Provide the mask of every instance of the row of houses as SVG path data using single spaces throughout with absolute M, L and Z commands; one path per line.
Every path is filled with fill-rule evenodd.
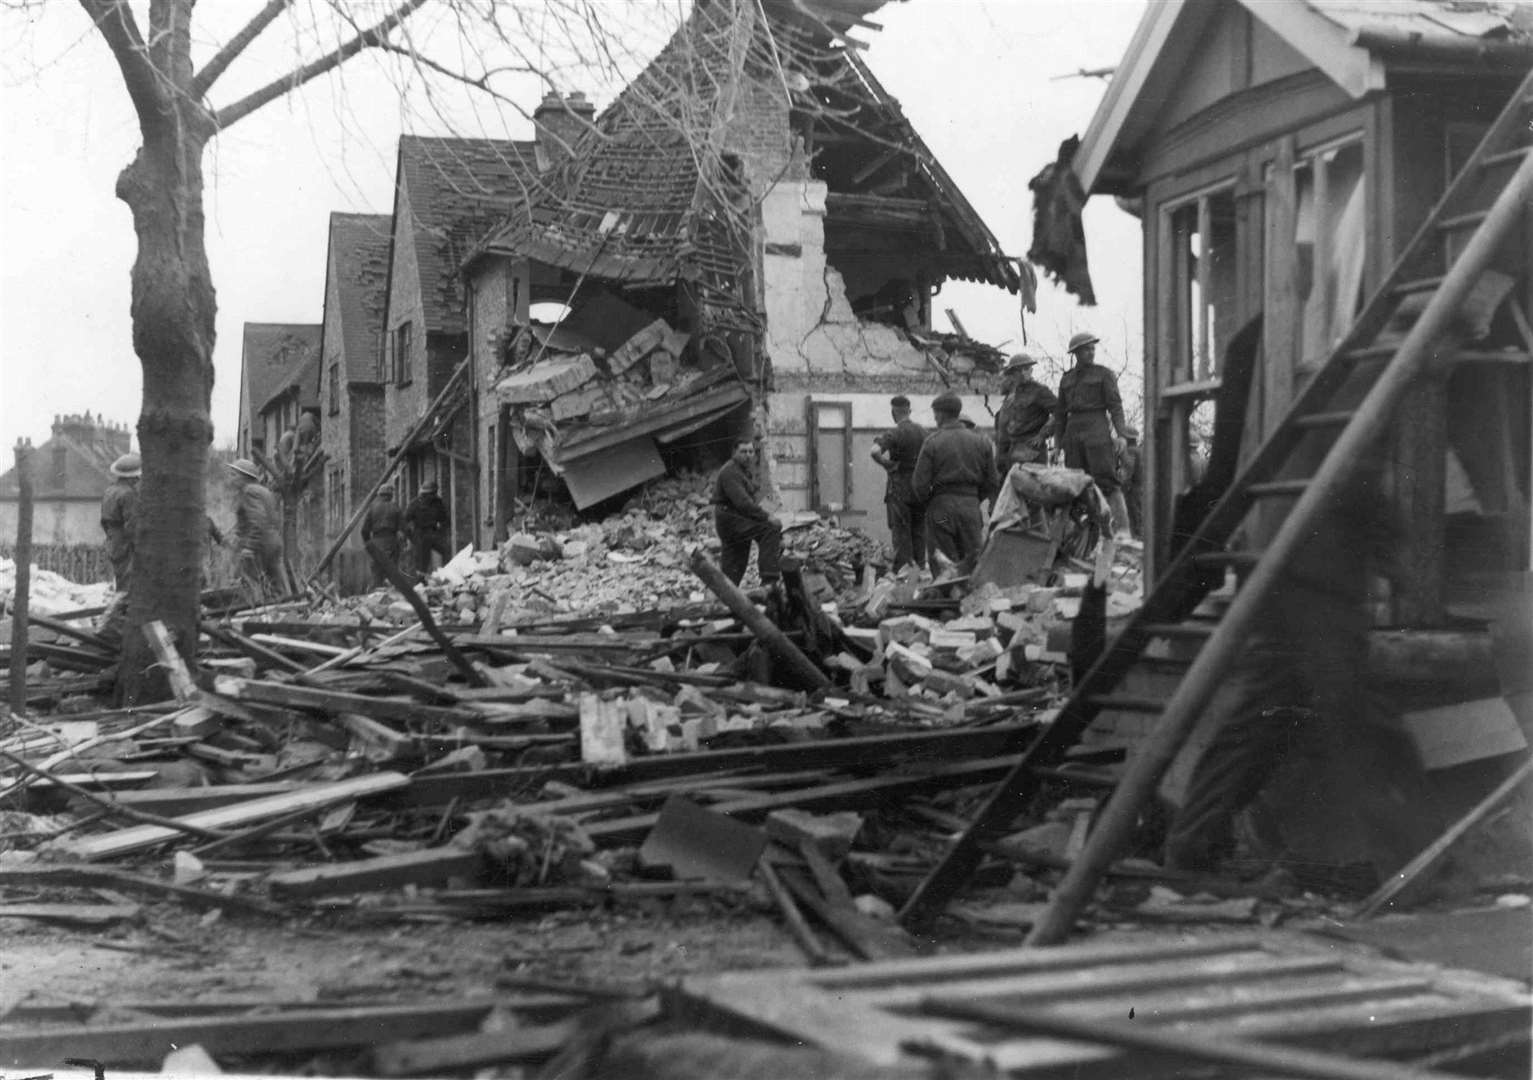
M 868 456 L 895 392 L 921 401 L 950 388 L 969 394 L 978 415 L 995 387 L 996 351 L 931 329 L 933 295 L 953 277 L 1018 292 L 1025 272 L 1009 257 L 845 38 L 875 0 L 699 2 L 669 43 L 600 115 L 581 94 L 549 94 L 535 110 L 533 140 L 401 137 L 391 213 L 331 215 L 322 324 L 244 327 L 238 451 L 268 454 L 306 411 L 319 421 L 326 466 L 304 512 L 314 541 L 337 535 L 396 457 L 390 481 L 404 500 L 434 479 L 451 510 L 453 546 L 491 544 L 516 526 L 519 502 L 553 492 L 588 510 L 672 469 L 713 467 L 742 435 L 765 440 L 768 479 L 786 510 L 825 508 L 881 533 L 884 476 Z

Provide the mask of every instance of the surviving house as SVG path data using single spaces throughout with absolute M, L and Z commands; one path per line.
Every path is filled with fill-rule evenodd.
M 115 481 L 109 470 L 113 461 L 130 450 L 132 434 L 130 428 L 87 413 L 54 417 L 50 439 L 32 452 L 31 465 L 34 504 L 32 536 L 34 544 L 65 545 L 99 545 L 104 541 L 100 521 L 101 494 Z M 17 536 L 19 487 L 14 468 L 0 475 L 0 537 L 10 542 Z
M 321 415 L 321 447 L 325 454 L 323 492 L 325 535 L 336 536 L 377 481 L 385 465 L 384 386 L 380 368 L 392 219 L 387 215 L 332 213 L 329 227 L 323 325 L 320 352 L 319 403 Z
M 450 509 L 453 547 L 476 539 L 476 451 L 470 407 L 471 380 L 459 370 L 468 354 L 468 316 L 464 286 L 458 270 L 470 247 L 519 201 L 525 203 L 536 172 L 532 142 L 407 136 L 400 138 L 384 309 L 379 381 L 383 384 L 384 448 L 389 456 L 404 449 L 397 486 L 402 503 L 412 497 L 423 483 L 435 479 Z M 368 490 L 352 485 L 357 498 Z
M 240 456 L 272 452 L 282 432 L 296 425 L 302 408 L 304 373 L 315 374 L 322 326 L 316 324 L 246 323 L 243 328 L 240 393 L 236 449 Z M 312 406 L 315 391 L 310 390 L 307 404 Z
M 976 395 L 990 388 L 998 354 L 930 330 L 931 300 L 943 281 L 957 276 L 1017 291 L 1019 272 L 843 36 L 878 3 L 863 0 L 745 3 L 704 0 L 650 65 L 593 121 L 584 98 L 551 96 L 539 110 L 541 183 L 527 205 L 518 207 L 474 250 L 465 266 L 478 395 L 484 515 L 504 531 L 513 500 L 556 473 L 579 507 L 591 506 L 675 467 L 716 465 L 739 437 L 763 437 L 768 474 L 787 510 L 827 508 L 876 533 L 882 531 L 883 474 L 868 458 L 874 436 L 888 426 L 888 396 L 906 392 L 922 412 L 933 395 L 949 387 Z M 537 314 L 539 304 L 562 308 L 550 322 Z M 981 424 L 990 420 L 975 395 L 969 400 Z
M 1335 545 L 1328 569 L 1362 563 L 1344 584 L 1368 595 L 1374 626 L 1355 716 L 1324 719 L 1362 725 L 1365 712 L 1392 721 L 1430 782 L 1411 788 L 1411 770 L 1378 755 L 1306 763 L 1277 794 L 1289 850 L 1317 862 L 1371 861 L 1388 874 L 1413 850 L 1369 847 L 1360 801 L 1372 794 L 1422 846 L 1514 769 L 1533 727 L 1533 589 L 1530 585 L 1530 416 L 1533 412 L 1533 3 L 1430 0 L 1167 0 L 1150 6 L 1085 136 L 1040 183 L 1044 211 L 1068 218 L 1085 196 L 1115 196 L 1143 218 L 1149 557 L 1155 586 L 1101 663 L 1083 678 L 1048 737 L 1157 747 L 1133 762 L 1135 791 L 1185 742 L 1194 751 L 1220 713 L 1220 689 L 1275 595 L 1302 585 L 1318 544 Z M 1078 288 L 1089 287 L 1070 229 L 1057 219 L 1034 240 L 1052 248 L 1052 269 Z M 1214 444 L 1207 477 L 1193 485 L 1184 448 L 1192 422 L 1211 424 Z M 1164 789 L 1170 795 L 1195 752 L 1181 753 Z M 1362 518 L 1373 533 L 1367 546 L 1341 531 Z M 1238 590 L 1198 606 L 1233 570 Z M 1530 860 L 1524 807 L 1516 857 Z

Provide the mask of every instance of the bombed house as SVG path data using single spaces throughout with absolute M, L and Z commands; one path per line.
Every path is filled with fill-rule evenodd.
M 562 482 L 577 507 L 589 507 L 677 467 L 711 467 L 739 436 L 764 439 L 770 480 L 787 510 L 826 508 L 876 534 L 882 531 L 883 476 L 867 457 L 893 392 L 931 396 L 949 387 L 975 395 L 988 390 L 999 358 L 993 350 L 931 330 L 932 299 L 944 280 L 959 277 L 1017 291 L 1020 273 L 888 96 L 840 35 L 876 3 L 699 5 L 667 46 L 599 117 L 581 95 L 551 96 L 538 108 L 538 191 L 477 246 L 464 265 L 479 403 L 482 517 L 502 536 L 515 499 Z

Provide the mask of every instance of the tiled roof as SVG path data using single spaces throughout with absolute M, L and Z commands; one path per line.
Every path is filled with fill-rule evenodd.
M 399 145 L 398 183 L 414 217 L 414 242 L 427 332 L 458 333 L 466 331 L 465 300 L 458 269 L 473 244 L 519 203 L 525 204 L 536 188 L 537 172 L 533 141 L 443 138 L 402 136 Z
M 330 214 L 330 272 L 335 275 L 339 309 L 336 314 L 341 330 L 341 350 L 348 382 L 379 382 L 383 330 L 387 297 L 389 247 L 392 222 L 391 215 L 337 213 Z
M 1350 31 L 1386 32 L 1424 42 L 1482 39 L 1496 41 L 1533 41 L 1533 0 L 1308 0 L 1308 6 L 1320 15 Z
M 252 430 L 259 430 L 258 418 L 273 397 L 296 383 L 306 364 L 315 364 L 316 375 L 322 326 L 317 324 L 284 324 L 246 323 L 244 327 L 242 368 L 249 414 L 247 418 Z M 317 384 L 312 395 L 314 399 L 305 404 L 317 404 Z

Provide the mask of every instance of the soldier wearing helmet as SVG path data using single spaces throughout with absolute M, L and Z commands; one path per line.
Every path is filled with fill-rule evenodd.
M 962 405 L 958 395 L 946 391 L 933 401 L 932 409 L 939 426 L 922 445 L 911 481 L 915 498 L 926 505 L 927 521 L 933 543 L 942 554 L 959 565 L 961 574 L 971 570 L 980 552 L 983 538 L 983 519 L 980 502 L 994 497 L 997 491 L 993 445 L 987 437 L 965 426 L 960 417 Z
M 1047 453 L 1047 441 L 1054 429 L 1054 412 L 1058 403 L 1054 393 L 1032 377 L 1036 359 L 1026 353 L 1018 353 L 1009 359 L 1003 371 L 1003 385 L 1006 395 L 996 418 L 995 442 L 999 467 L 1004 470 L 1015 464 L 1045 461 Z
M 439 555 L 443 566 L 453 557 L 449 542 L 449 516 L 447 507 L 439 492 L 436 480 L 428 480 L 421 485 L 418 495 L 404 509 L 404 521 L 407 526 L 418 573 L 423 577 L 432 571 L 432 553 Z
M 1128 511 L 1118 478 L 1114 430 L 1121 436 L 1127 427 L 1117 381 L 1114 372 L 1093 363 L 1098 337 L 1088 331 L 1074 334 L 1067 345 L 1076 365 L 1062 376 L 1055 415 L 1055 426 L 1063 446 L 1066 466 L 1088 472 L 1107 499 L 1112 511 L 1114 534 L 1126 535 L 1130 528 Z
M 891 535 L 894 570 L 913 562 L 919 569 L 925 565 L 927 548 L 924 509 L 912 493 L 911 480 L 921 448 L 927 436 L 925 429 L 911 419 L 911 403 L 906 395 L 897 395 L 891 398 L 891 414 L 896 426 L 876 439 L 871 456 L 887 473 L 885 502 L 887 522 Z
M 228 465 L 236 506 L 234 536 L 240 574 L 246 589 L 253 600 L 258 601 L 287 592 L 289 587 L 284 564 L 281 517 L 277 496 L 262 483 L 260 469 L 250 459 L 238 459 Z
M 126 593 L 130 586 L 133 562 L 139 494 L 138 487 L 141 474 L 141 460 L 139 454 L 129 453 L 118 457 L 109 468 L 115 482 L 103 494 L 100 511 L 100 522 L 106 537 L 106 551 L 113 568 L 116 590 Z

